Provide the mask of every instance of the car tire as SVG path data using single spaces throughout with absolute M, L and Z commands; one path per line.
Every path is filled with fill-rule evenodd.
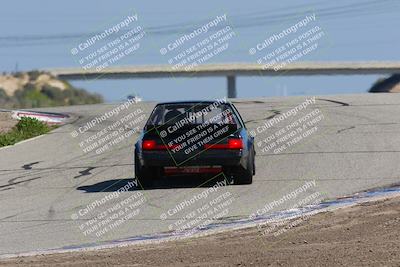
M 234 176 L 234 180 L 235 184 L 252 184 L 253 174 L 255 173 L 254 154 L 254 149 L 253 151 L 247 162 L 247 167 L 245 170 L 244 168 L 240 168 L 238 173 Z
M 134 157 L 135 173 L 135 178 L 138 179 L 139 182 L 143 189 L 148 188 L 149 188 L 153 186 L 153 181 L 155 174 L 155 172 L 150 169 L 143 166 L 141 164 L 138 157 L 137 153 L 136 152 Z
M 255 150 L 253 146 L 253 155 L 252 159 L 253 173 L 253 177 L 256 173 L 255 158 Z

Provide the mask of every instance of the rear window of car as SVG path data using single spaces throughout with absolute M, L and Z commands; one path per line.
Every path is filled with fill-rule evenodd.
M 184 103 L 182 104 L 164 104 L 156 106 L 149 119 L 147 125 L 152 125 L 156 126 L 160 125 L 182 123 L 189 125 L 206 124 L 231 124 L 240 125 L 236 116 L 230 105 L 226 104 L 204 103 Z

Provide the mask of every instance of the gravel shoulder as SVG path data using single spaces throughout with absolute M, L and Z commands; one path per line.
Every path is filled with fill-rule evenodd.
M 378 200 L 319 214 L 309 218 L 298 225 L 277 236 L 263 236 L 258 228 L 253 228 L 222 233 L 205 237 L 147 245 L 140 245 L 109 249 L 86 252 L 57 254 L 16 258 L 0 261 L 1 266 L 59 266 L 113 266 L 117 265 L 132 266 L 276 266 L 339 266 L 343 265 L 358 266 L 400 266 L 400 196 Z

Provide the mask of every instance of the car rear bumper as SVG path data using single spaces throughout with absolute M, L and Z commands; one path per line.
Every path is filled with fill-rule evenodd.
M 182 153 L 176 153 L 174 154 L 167 151 L 142 151 L 142 155 L 143 165 L 150 167 L 165 167 L 172 166 L 170 167 L 181 166 L 211 166 L 215 165 L 224 166 L 237 166 L 241 164 L 243 153 L 241 150 L 208 150 L 200 152 L 194 155 L 189 156 Z

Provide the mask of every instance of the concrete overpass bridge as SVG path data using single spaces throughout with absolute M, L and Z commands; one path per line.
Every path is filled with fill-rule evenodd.
M 62 79 L 69 80 L 110 79 L 152 78 L 194 77 L 227 77 L 227 96 L 234 99 L 237 95 L 236 82 L 236 76 L 286 76 L 297 75 L 301 76 L 308 75 L 355 75 L 378 74 L 391 74 L 400 73 L 400 62 L 383 62 L 297 62 L 288 64 L 276 70 L 269 68 L 265 68 L 263 64 L 249 63 L 238 63 L 208 64 L 200 65 L 187 70 L 183 68 L 174 69 L 171 65 L 148 65 L 109 67 L 98 71 L 94 69 L 85 70 L 81 67 L 45 70 Z

